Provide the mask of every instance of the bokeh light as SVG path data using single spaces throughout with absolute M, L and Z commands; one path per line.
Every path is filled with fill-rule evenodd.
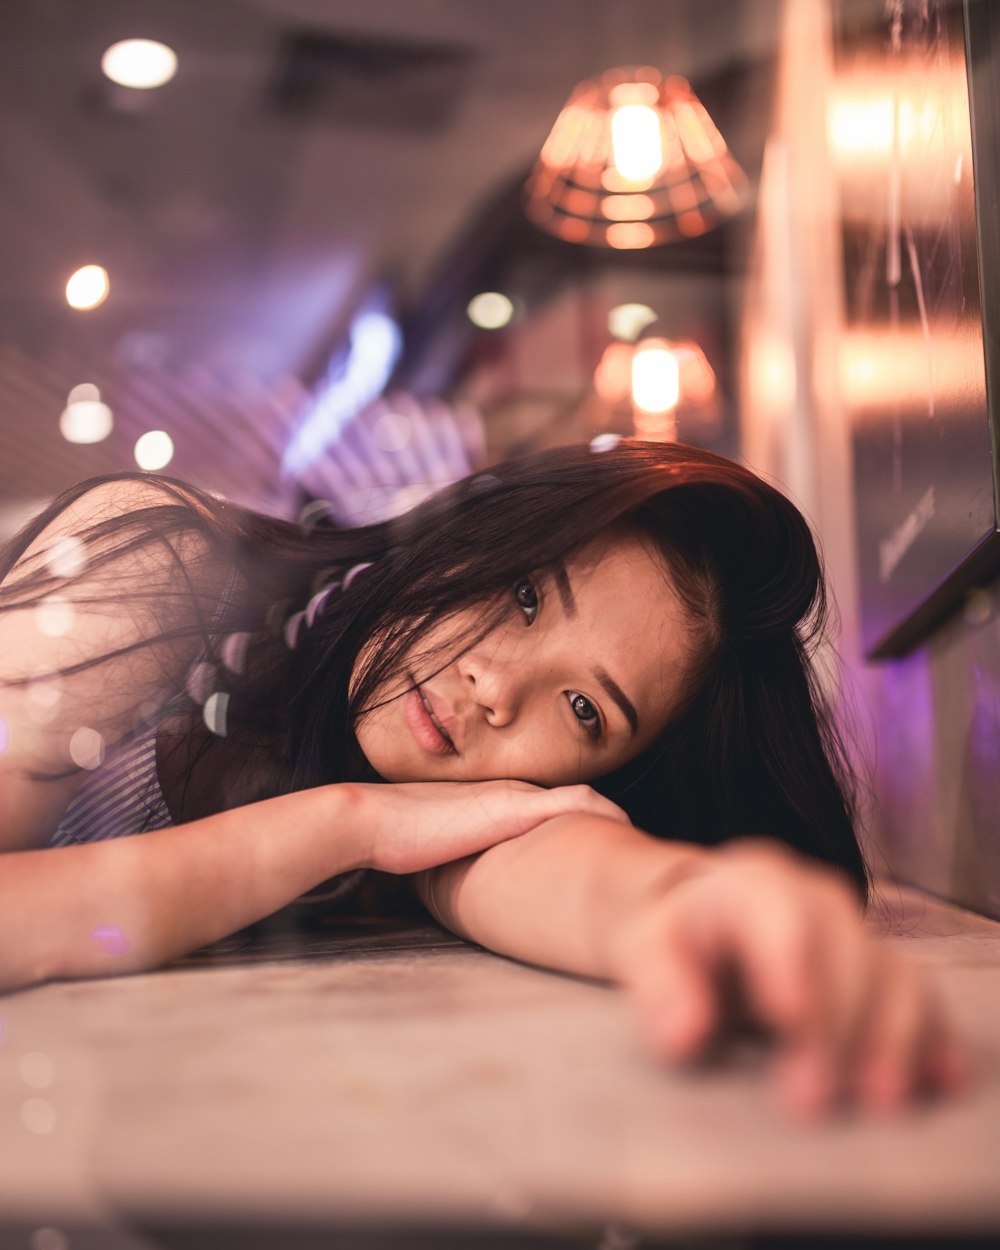
M 130 947 L 130 943 L 124 931 L 117 924 L 103 924 L 92 930 L 90 936 L 96 940 L 102 947 L 105 953 L 111 955 L 119 955 L 127 953 Z
M 636 341 L 644 329 L 657 320 L 657 314 L 651 307 L 642 303 L 626 303 L 615 306 L 609 311 L 607 320 L 608 330 L 614 338 L 630 343 Z
M 63 637 L 71 632 L 74 624 L 75 610 L 71 601 L 59 595 L 51 594 L 42 599 L 35 608 L 35 622 L 40 633 L 49 638 Z
M 114 424 L 112 409 L 99 399 L 99 390 L 90 384 L 85 384 L 70 391 L 69 400 L 59 419 L 59 431 L 67 441 L 76 444 L 90 444 L 100 442 L 109 436 Z M 82 393 L 92 397 L 75 397 Z
M 139 468 L 145 471 L 159 471 L 171 462 L 174 454 L 174 444 L 169 434 L 159 429 L 144 434 L 137 440 L 134 450 L 134 457 Z
M 71 736 L 69 744 L 69 754 L 72 761 L 79 768 L 92 771 L 100 767 L 104 759 L 105 751 L 105 744 L 102 735 L 95 729 L 88 727 L 80 727 Z
M 492 330 L 504 327 L 511 321 L 514 313 L 514 306 L 510 298 L 500 292 L 488 291 L 476 295 L 467 305 L 467 316 L 479 328 Z
M 628 182 L 641 183 L 649 181 L 658 173 L 663 163 L 663 153 L 660 118 L 656 109 L 645 104 L 628 104 L 613 111 L 610 121 L 611 141 L 615 168 Z
M 88 264 L 76 270 L 67 281 L 65 292 L 69 306 L 78 310 L 89 310 L 97 307 L 103 303 L 109 294 L 110 286 L 109 275 L 102 266 L 95 264 Z
M 203 708 L 203 719 L 210 732 L 219 737 L 225 737 L 227 733 L 228 708 L 230 697 L 229 693 L 216 691 L 211 694 L 205 701 Z
M 0 756 L 6 753 L 9 746 L 10 738 L 10 733 L 6 721 L 0 718 Z
M 185 689 L 190 698 L 199 705 L 203 705 L 216 686 L 218 681 L 215 665 L 205 661 L 197 661 L 190 666 L 185 685 Z
M 146 39 L 127 39 L 111 45 L 104 53 L 101 60 L 101 69 L 107 78 L 119 85 L 144 90 L 161 86 L 174 77 L 178 62 L 176 54 L 170 47 L 157 41 Z
M 22 1123 L 26 1130 L 37 1135 L 45 1135 L 50 1133 L 56 1128 L 57 1118 L 55 1109 L 47 1099 L 39 1098 L 30 1098 L 21 1103 L 21 1117 Z
M 46 563 L 48 570 L 53 577 L 69 579 L 79 576 L 85 569 L 87 561 L 86 547 L 82 540 L 72 535 L 64 535 L 55 542 L 46 554 Z
M 36 1089 L 45 1089 L 52 1085 L 54 1080 L 55 1070 L 53 1062 L 47 1054 L 37 1051 L 30 1051 L 21 1056 L 18 1065 L 18 1070 L 21 1080 L 30 1087 Z
M 662 413 L 673 409 L 677 404 L 679 397 L 679 368 L 675 355 L 665 341 L 650 339 L 641 344 L 636 351 L 632 361 L 632 398 L 637 408 L 646 413 Z
M 67 395 L 67 404 L 97 401 L 101 400 L 101 393 L 99 388 L 96 384 L 89 382 L 84 382 L 73 387 Z
M 26 699 L 29 715 L 35 724 L 45 725 L 54 721 L 59 714 L 59 707 L 62 697 L 62 692 L 55 676 L 37 679 L 29 683 L 26 690 Z
M 236 674 L 242 674 L 245 669 L 247 651 L 253 636 L 250 632 L 237 632 L 227 636 L 220 647 L 220 657 L 225 668 Z
M 391 453 L 399 453 L 411 442 L 412 430 L 410 419 L 404 414 L 388 411 L 380 415 L 375 422 L 372 431 L 373 440 L 381 450 Z
M 632 365 L 634 350 L 628 343 L 616 341 L 607 346 L 595 371 L 594 386 L 599 396 L 607 402 L 613 404 L 621 403 L 630 396 L 632 381 Z

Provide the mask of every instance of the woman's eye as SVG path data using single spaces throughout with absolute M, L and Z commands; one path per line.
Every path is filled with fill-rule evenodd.
M 573 713 L 589 733 L 596 737 L 600 735 L 601 729 L 600 718 L 596 708 L 583 694 L 569 691 L 568 696 Z
M 514 591 L 515 598 L 530 625 L 533 622 L 537 614 L 539 606 L 538 596 L 530 580 L 522 579 L 515 584 Z

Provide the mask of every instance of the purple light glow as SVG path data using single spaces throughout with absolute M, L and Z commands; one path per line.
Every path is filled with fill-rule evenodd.
M 100 943 L 106 954 L 114 956 L 125 954 L 130 948 L 129 941 L 120 927 L 115 925 L 102 925 L 91 931 L 91 936 Z

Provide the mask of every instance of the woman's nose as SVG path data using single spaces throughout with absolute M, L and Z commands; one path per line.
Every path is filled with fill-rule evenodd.
M 474 702 L 482 708 L 490 724 L 499 727 L 510 723 L 516 714 L 519 696 L 519 675 L 515 667 L 496 656 L 484 654 L 479 648 L 474 648 L 459 659 L 458 666 L 464 682 Z

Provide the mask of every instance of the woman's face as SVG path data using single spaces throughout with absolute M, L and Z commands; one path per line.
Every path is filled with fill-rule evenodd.
M 505 620 L 481 641 L 437 671 L 441 660 L 416 662 L 378 693 L 379 706 L 358 718 L 355 728 L 359 744 L 374 769 L 389 782 L 515 779 L 550 786 L 588 782 L 621 766 L 651 744 L 669 721 L 697 645 L 663 558 L 637 533 L 603 534 L 565 566 L 565 575 L 539 581 L 527 575 L 510 588 L 510 610 Z M 482 614 L 473 606 L 432 631 L 419 647 L 422 654 L 449 656 L 448 642 L 461 628 L 475 628 Z

